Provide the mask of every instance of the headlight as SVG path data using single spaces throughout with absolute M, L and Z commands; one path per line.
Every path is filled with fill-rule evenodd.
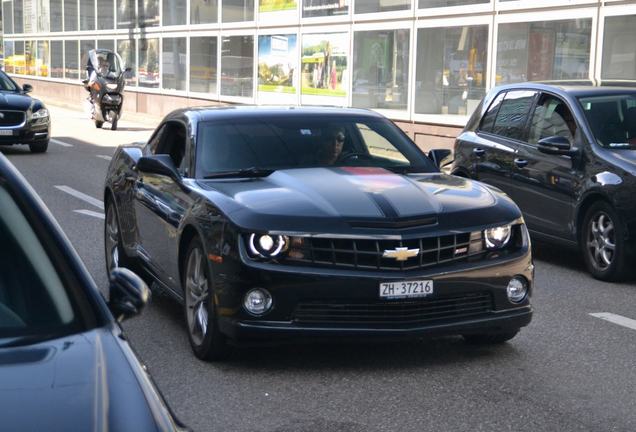
M 289 238 L 285 236 L 265 234 L 253 234 L 255 233 L 249 235 L 248 242 L 249 251 L 253 257 L 272 258 L 279 256 L 283 252 L 287 250 L 289 242 Z
M 491 250 L 500 249 L 506 246 L 509 242 L 511 238 L 512 234 L 512 225 L 508 224 L 510 225 L 506 225 L 487 229 L 484 232 L 484 236 L 486 247 Z
M 108 83 L 107 82 L 106 87 L 111 90 L 115 90 L 117 89 L 119 85 L 116 83 Z
M 32 114 L 32 119 L 38 119 L 45 118 L 49 117 L 49 113 L 47 109 L 46 108 L 42 108 Z

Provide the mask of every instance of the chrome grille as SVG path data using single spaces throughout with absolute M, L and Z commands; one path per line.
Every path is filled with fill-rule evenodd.
M 434 266 L 467 259 L 483 253 L 481 232 L 455 234 L 433 237 L 426 237 L 407 240 L 381 240 L 359 239 L 321 238 L 304 238 L 301 245 L 296 247 L 285 259 L 286 263 L 329 267 L 371 270 L 410 270 L 430 267 Z M 401 261 L 383 256 L 385 251 L 393 251 L 398 248 L 419 249 L 417 255 Z
M 5 127 L 18 126 L 25 122 L 26 115 L 25 112 L 19 111 L 0 111 L 0 127 Z

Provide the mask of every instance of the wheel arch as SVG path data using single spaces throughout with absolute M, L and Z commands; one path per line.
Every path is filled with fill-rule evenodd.
M 183 277 L 183 273 L 184 269 L 187 249 L 190 243 L 194 238 L 198 236 L 203 242 L 203 239 L 196 228 L 191 224 L 189 224 L 184 227 L 181 236 L 179 240 L 178 253 L 178 262 L 179 280 L 181 281 Z

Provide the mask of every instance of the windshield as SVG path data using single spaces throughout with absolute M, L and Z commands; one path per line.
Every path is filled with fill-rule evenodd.
M 636 149 L 636 93 L 621 94 L 589 97 L 582 97 L 578 99 L 582 106 L 589 124 L 598 144 L 603 147 L 613 149 Z
M 0 71 L 0 91 L 10 91 L 15 92 L 18 88 L 17 86 L 4 72 Z
M 35 342 L 40 339 L 50 339 L 72 333 L 78 329 L 79 320 L 66 290 L 50 259 L 35 233 L 10 195 L 4 188 L 0 187 L 0 269 L 0 347 L 6 346 L 8 340 L 19 338 Z
M 109 78 L 118 78 L 122 71 L 121 64 L 121 60 L 116 53 L 106 50 L 91 50 L 89 53 L 90 64 L 97 74 Z
M 378 167 L 405 172 L 409 171 L 428 172 L 437 171 L 429 159 L 392 123 L 383 119 L 299 116 L 294 118 L 275 118 L 206 122 L 199 125 L 197 151 L 197 177 L 204 177 L 226 172 L 253 173 L 257 170 L 272 170 L 298 168 L 340 166 Z

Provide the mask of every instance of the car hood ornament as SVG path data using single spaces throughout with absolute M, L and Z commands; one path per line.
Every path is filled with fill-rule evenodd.
M 383 258 L 392 258 L 398 261 L 405 261 L 409 258 L 418 256 L 420 249 L 418 248 L 413 249 L 409 249 L 406 247 L 399 247 L 394 250 L 384 250 Z

